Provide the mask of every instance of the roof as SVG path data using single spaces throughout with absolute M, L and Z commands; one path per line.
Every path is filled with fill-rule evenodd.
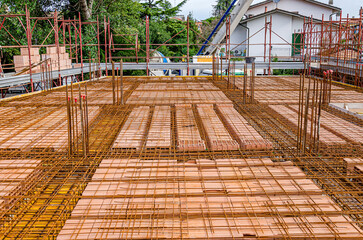
M 253 20 L 266 16 L 276 13 L 279 13 L 292 16 L 295 17 L 302 18 L 311 19 L 311 18 L 300 14 L 284 10 L 280 9 L 273 9 L 273 10 L 256 15 L 253 16 L 242 20 L 240 23 L 245 23 L 250 21 Z M 314 18 L 313 17 L 313 21 L 316 22 L 322 22 L 322 20 Z
M 328 8 L 338 11 L 341 11 L 341 8 L 328 4 L 324 3 L 314 0 L 301 0 L 304 1 L 309 2 L 314 4 L 322 6 Z M 274 1 L 272 0 L 265 0 L 265 1 L 251 5 L 250 8 L 250 9 L 256 7 L 267 4 L 267 3 L 271 3 Z

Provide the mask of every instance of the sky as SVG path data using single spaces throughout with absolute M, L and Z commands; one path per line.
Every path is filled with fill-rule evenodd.
M 211 16 L 213 7 L 217 1 L 215 0 L 188 0 L 188 1 L 183 8 L 181 14 L 187 15 L 191 12 L 196 19 L 201 20 L 205 19 Z M 363 0 L 334 0 L 334 5 L 341 8 L 344 16 L 347 14 L 350 16 L 358 16 L 360 7 L 363 7 Z M 178 4 L 182 0 L 169 0 L 173 5 Z M 253 4 L 256 3 L 261 2 L 264 0 L 254 0 Z M 327 3 L 330 1 L 328 0 L 319 0 L 320 2 Z

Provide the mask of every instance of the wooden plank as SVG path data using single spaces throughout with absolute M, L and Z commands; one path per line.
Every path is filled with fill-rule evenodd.
M 62 107 L 45 117 L 36 120 L 31 122 L 31 124 L 26 124 L 23 127 L 19 126 L 13 130 L 17 133 L 7 139 L 0 144 L 0 148 L 14 149 L 18 148 L 24 150 L 30 150 L 34 148 L 48 148 L 54 150 L 61 150 L 66 148 L 68 139 L 66 113 L 66 107 Z M 98 106 L 89 106 L 89 123 L 91 123 L 98 114 L 100 110 Z M 78 110 L 78 115 L 76 124 L 80 130 L 80 113 Z
M 207 136 L 208 142 L 212 150 L 234 150 L 239 149 L 238 143 L 232 138 L 217 115 L 213 108 L 213 105 L 205 104 L 197 104 L 197 110 L 203 124 L 203 126 Z
M 271 149 L 273 144 L 269 141 L 264 139 L 239 113 L 235 110 L 231 104 L 217 104 L 217 108 L 221 114 L 221 117 L 228 127 L 229 130 L 233 135 L 243 149 Z
M 128 118 L 117 137 L 112 147 L 114 149 L 125 149 L 130 148 L 141 149 L 145 135 L 148 120 L 150 113 L 150 108 L 145 106 L 141 107 L 134 108 L 128 117 Z
M 150 127 L 147 138 L 146 144 L 146 148 L 170 148 L 171 146 L 171 111 L 170 106 L 156 106 L 153 114 Z
M 262 159 L 198 159 L 194 161 L 182 162 L 165 159 L 104 159 L 86 188 L 71 215 L 58 235 L 58 239 L 140 239 L 161 238 L 218 239 L 254 238 L 273 239 L 287 238 L 294 239 L 307 239 L 313 237 L 317 239 L 360 239 L 363 234 L 342 212 L 340 208 L 298 168 L 290 164 L 274 163 L 268 158 Z
M 345 158 L 343 159 L 346 164 L 346 166 L 347 170 L 351 172 L 352 171 L 353 171 L 356 166 L 363 166 L 363 158 Z
M 278 113 L 285 117 L 292 124 L 297 127 L 298 123 L 298 113 L 282 105 L 269 105 L 269 107 L 276 111 Z M 348 143 L 347 142 L 333 133 L 322 127 L 320 129 L 320 141 L 328 145 L 344 144 Z M 310 133 L 310 129 L 308 126 L 307 132 L 308 134 Z
M 195 118 L 193 112 L 192 107 L 189 103 L 185 105 L 176 105 L 176 114 L 177 136 L 177 148 L 182 151 L 202 151 L 206 149 L 205 144 L 200 135 Z

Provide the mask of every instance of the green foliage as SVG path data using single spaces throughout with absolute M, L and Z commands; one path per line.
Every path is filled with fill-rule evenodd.
M 232 0 L 218 0 L 216 6 L 215 4 L 213 11 L 214 9 L 213 14 L 214 16 L 218 16 L 221 15 L 226 12 L 226 11 L 231 4 L 232 2 Z
M 274 69 L 273 71 L 273 75 L 298 75 L 299 73 L 299 71 L 295 69 Z M 277 57 L 273 57 L 272 62 L 279 62 L 279 61 Z
M 146 0 L 140 5 L 142 6 L 141 17 L 144 18 L 148 15 L 150 19 L 155 20 L 159 20 L 166 19 L 172 16 L 174 16 L 179 12 L 181 8 L 187 1 L 188 0 L 184 0 L 180 3 L 174 7 L 173 8 L 171 4 L 169 1 L 165 0 Z
M 187 22 L 172 19 L 175 15 L 179 13 L 181 8 L 188 0 L 184 0 L 174 7 L 166 0 L 148 0 L 144 1 L 132 0 L 94 0 L 92 11 L 92 17 L 89 21 L 98 19 L 100 23 L 100 29 L 101 49 L 100 53 L 101 61 L 104 61 L 105 52 L 102 44 L 104 40 L 104 19 L 110 19 L 113 35 L 114 33 L 113 42 L 116 44 L 129 44 L 125 47 L 135 47 L 135 36 L 131 34 L 138 34 L 138 41 L 140 48 L 138 55 L 140 57 L 146 57 L 146 35 L 145 18 L 149 15 L 150 23 L 150 42 L 154 44 L 175 44 L 175 46 L 162 46 L 154 45 L 150 46 L 151 51 L 156 50 L 162 52 L 166 56 L 180 56 L 187 55 L 187 32 L 186 30 Z M 80 0 L 62 0 L 58 1 L 52 0 L 22 1 L 18 0 L 0 0 L 0 14 L 12 13 L 19 14 L 25 14 L 25 6 L 28 7 L 31 16 L 42 17 L 47 16 L 57 9 L 58 15 L 67 19 L 78 19 L 80 8 Z M 36 25 L 32 34 L 32 44 L 36 45 L 45 44 L 55 44 L 55 37 L 52 28 L 53 21 L 39 20 Z M 27 45 L 26 33 L 20 22 L 17 18 L 7 18 L 4 25 L 19 43 L 21 45 Z M 194 20 L 190 18 L 190 55 L 196 54 L 199 48 L 193 44 L 199 43 L 200 39 L 197 36 L 198 28 Z M 82 42 L 97 45 L 97 39 L 95 35 L 95 25 L 82 25 Z M 12 56 L 20 53 L 19 49 L 15 48 L 2 49 L 2 63 L 12 63 Z M 83 46 L 83 59 L 98 58 L 97 46 Z M 0 46 L 19 45 L 16 43 L 3 28 L 0 32 Z M 135 51 L 116 51 L 112 53 L 113 56 L 132 57 L 136 55 Z M 76 36 L 72 32 L 70 37 L 68 32 L 64 33 L 68 41 L 69 37 L 74 44 Z M 63 33 L 60 33 L 60 44 L 63 44 Z M 20 19 L 25 26 L 25 17 L 20 17 Z M 31 23 L 32 28 L 36 21 L 34 18 Z M 115 36 L 118 34 L 128 34 L 128 36 Z M 45 48 L 41 48 L 41 53 L 45 53 Z M 175 59 L 172 61 L 180 61 L 183 59 Z M 141 71 L 136 73 L 140 74 L 145 73 Z M 131 59 L 128 61 L 135 61 L 135 59 Z

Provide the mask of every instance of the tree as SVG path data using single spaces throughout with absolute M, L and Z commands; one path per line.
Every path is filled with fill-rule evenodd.
M 94 0 L 80 0 L 80 6 L 82 15 L 86 21 L 90 19 L 92 16 L 92 11 Z
M 169 1 L 165 0 L 66 0 L 39 0 L 33 1 L 11 0 L 0 0 L 0 14 L 14 13 L 15 14 L 25 14 L 25 5 L 29 9 L 31 17 L 43 17 L 51 15 L 53 11 L 57 10 L 58 16 L 67 19 L 78 18 L 79 12 L 81 12 L 83 21 L 99 18 L 101 30 L 101 34 L 100 39 L 104 39 L 103 24 L 103 17 L 110 18 L 113 34 L 113 42 L 116 44 L 130 44 L 130 46 L 135 43 L 135 38 L 132 34 L 137 34 L 142 49 L 138 53 L 138 57 L 145 57 L 145 41 L 146 43 L 145 20 L 146 16 L 150 16 L 150 43 L 157 44 L 162 44 L 168 41 L 167 44 L 175 44 L 172 46 L 162 46 L 157 50 L 168 56 L 182 56 L 187 54 L 187 49 L 185 45 L 187 41 L 186 29 L 186 22 L 173 19 L 187 1 L 185 0 L 173 7 Z M 52 25 L 47 21 L 38 21 L 35 19 L 31 19 L 31 27 L 37 23 L 32 35 L 32 44 L 54 44 L 54 32 L 52 32 Z M 90 25 L 82 25 L 82 40 L 94 46 L 84 46 L 83 51 L 83 56 L 85 59 L 96 58 L 98 55 L 94 28 Z M 6 26 L 10 33 L 16 38 L 20 45 L 27 45 L 26 33 L 17 18 L 8 18 L 6 21 Z M 199 50 L 196 45 L 200 40 L 197 36 L 198 28 L 191 18 L 190 25 L 190 55 L 194 54 Z M 1 59 L 2 63 L 12 63 L 13 59 L 13 55 L 21 54 L 18 48 L 2 48 Z M 17 44 L 9 35 L 6 31 L 0 31 L 0 46 L 16 45 Z M 134 58 L 136 52 L 128 50 L 129 51 L 115 51 L 112 56 L 118 56 Z M 101 61 L 104 61 L 105 52 L 102 44 L 100 53 Z M 74 33 L 70 37 L 66 31 L 66 39 L 71 38 L 73 43 L 75 40 Z M 45 53 L 45 47 L 40 49 L 41 53 Z M 26 17 L 19 17 L 24 23 Z M 151 47 L 154 50 L 159 46 L 155 45 Z M 60 38 L 60 44 L 63 44 L 63 38 Z M 124 34 L 122 37 L 116 34 Z M 178 61 L 181 59 L 172 59 Z
M 218 0 L 217 4 L 214 7 L 213 15 L 215 16 L 219 16 L 225 13 L 229 6 L 231 5 L 232 1 L 233 0 Z
M 141 17 L 144 18 L 147 16 L 151 19 L 158 20 L 169 18 L 169 17 L 174 16 L 179 12 L 180 12 L 181 8 L 187 1 L 188 0 L 184 0 L 180 3 L 174 7 L 173 8 L 171 4 L 169 1 L 165 0 L 145 0 L 145 1 L 141 3 L 142 9 Z

